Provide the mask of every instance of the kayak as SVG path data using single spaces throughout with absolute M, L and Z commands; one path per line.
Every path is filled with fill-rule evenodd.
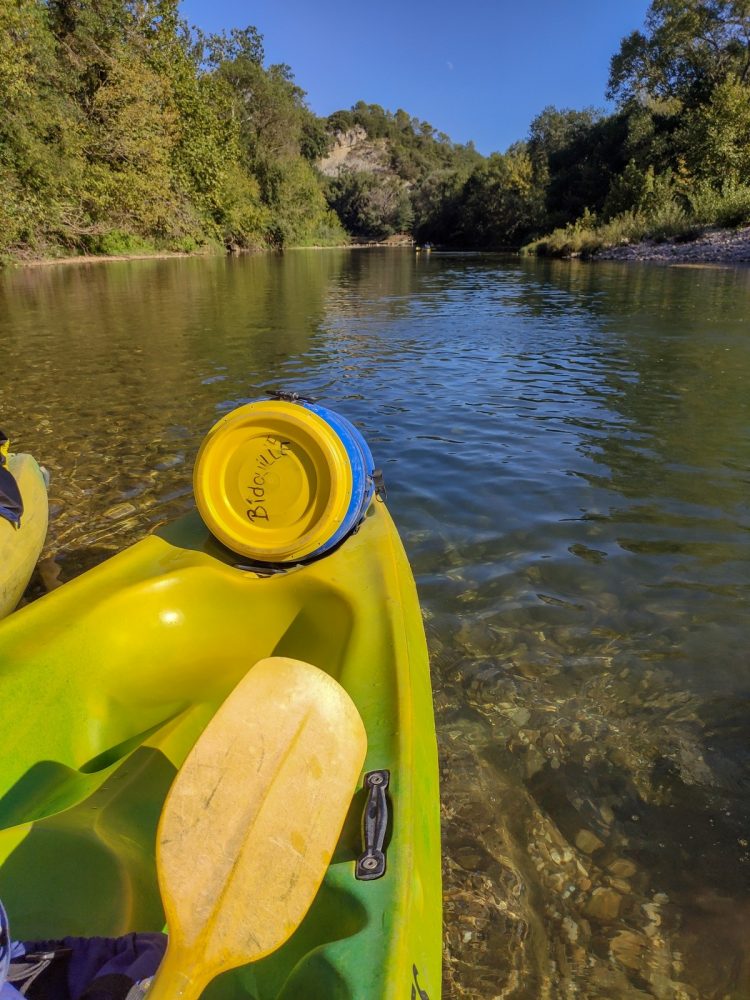
M 425 636 L 413 576 L 386 504 L 374 498 L 355 534 L 316 561 L 273 568 L 246 563 L 214 539 L 196 511 L 171 524 L 0 623 L 0 891 L 14 938 L 39 940 L 74 935 L 118 936 L 133 931 L 161 931 L 166 925 L 155 862 L 156 829 L 168 789 L 191 748 L 228 695 L 258 662 L 270 656 L 304 660 L 332 676 L 351 698 L 365 725 L 368 749 L 359 786 L 313 904 L 285 945 L 258 961 L 224 974 L 206 990 L 205 996 L 253 1000 L 439 999 L 441 987 L 441 898 L 439 796 L 435 729 Z
M 41 552 L 47 532 L 48 516 L 48 504 L 46 483 L 40 467 L 30 454 L 21 453 L 8 455 L 7 468 L 15 480 L 23 502 L 23 513 L 18 526 L 0 516 L 0 617 L 7 615 L 16 607 L 28 583 Z

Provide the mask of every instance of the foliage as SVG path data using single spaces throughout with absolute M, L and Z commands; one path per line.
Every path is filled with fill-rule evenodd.
M 312 113 L 289 65 L 266 65 L 262 35 L 252 26 L 209 37 L 188 29 L 179 17 L 179 0 L 0 0 L 0 257 L 77 252 L 131 253 L 163 248 L 270 247 L 340 243 L 352 236 L 380 239 L 401 231 L 434 243 L 487 248 L 516 247 L 528 241 L 537 252 L 590 253 L 595 247 L 641 238 L 682 238 L 704 225 L 737 225 L 750 220 L 750 0 L 652 0 L 643 28 L 623 39 L 611 62 L 609 94 L 619 102 L 616 111 L 546 107 L 531 122 L 526 140 L 486 158 L 399 107 L 395 112 L 362 101 L 323 120 Z M 377 171 L 347 171 L 326 179 L 316 169 L 339 133 L 357 129 L 377 149 Z
M 516 246 L 533 230 L 541 208 L 534 187 L 533 163 L 525 145 L 519 144 L 504 154 L 494 154 L 472 171 L 465 184 L 461 196 L 460 242 L 481 247 Z
M 730 76 L 715 87 L 708 100 L 702 106 L 688 110 L 678 135 L 688 164 L 693 174 L 702 179 L 719 179 L 734 184 L 750 177 L 750 91 L 735 76 Z
M 0 97 L 5 111 L 0 123 L 0 253 L 55 252 L 55 248 L 93 252 L 140 252 L 149 247 L 195 248 L 220 242 L 236 247 L 284 244 L 289 241 L 340 240 L 345 236 L 331 215 L 310 163 L 326 147 L 327 129 L 309 110 L 287 66 L 263 67 L 262 38 L 254 27 L 219 36 L 192 35 L 178 17 L 178 0 L 96 0 L 12 0 L 0 6 Z
M 646 17 L 645 32 L 635 31 L 625 38 L 611 62 L 609 95 L 624 102 L 649 98 L 664 101 L 676 101 L 689 106 L 704 101 L 717 85 L 733 75 L 746 84 L 750 70 L 750 6 L 746 0 L 653 0 Z
M 707 225 L 737 225 L 750 220 L 750 4 L 745 0 L 652 0 L 643 31 L 626 36 L 612 60 L 608 94 L 620 101 L 620 110 L 608 120 L 592 125 L 585 141 L 591 150 L 575 149 L 575 139 L 566 146 L 565 155 L 582 171 L 596 159 L 595 129 L 619 118 L 625 126 L 620 138 L 599 159 L 600 176 L 609 180 L 605 199 L 582 182 L 576 190 L 585 192 L 585 207 L 598 213 L 598 220 L 582 211 L 530 247 L 534 252 L 589 253 L 596 248 L 645 237 L 654 239 L 687 238 Z M 553 191 L 558 188 L 564 164 L 550 155 L 546 193 L 549 223 L 555 223 Z M 572 208 L 572 199 L 563 207 Z
M 628 135 L 626 115 L 606 116 L 594 109 L 586 109 L 580 112 L 547 108 L 530 124 L 529 151 L 534 164 L 536 184 L 544 191 L 544 202 L 548 224 L 558 225 L 576 219 L 586 207 L 599 213 L 605 201 L 612 176 L 624 166 L 624 148 Z
M 587 257 L 604 248 L 636 242 L 653 234 L 653 221 L 646 213 L 639 211 L 626 211 L 604 222 L 600 222 L 595 214 L 586 211 L 578 220 L 565 226 L 554 230 L 548 235 L 527 245 L 523 252 L 565 257 L 580 256 Z M 681 231 L 676 226 L 677 218 L 668 219 L 668 208 L 663 211 L 662 225 L 669 221 L 671 235 L 677 235 Z M 666 238 L 663 232 L 662 238 Z
M 35 0 L 18 0 L 0 6 L 0 103 L 4 109 L 0 121 L 0 188 L 4 194 L 0 202 L 0 253 L 16 245 L 45 245 L 49 237 L 61 224 L 66 211 L 65 204 L 74 197 L 82 173 L 81 152 L 84 136 L 76 106 L 64 92 L 61 69 L 56 57 L 56 42 L 49 29 L 49 12 Z
M 709 182 L 703 181 L 698 184 L 689 196 L 689 214 L 696 224 L 701 226 L 712 225 L 731 227 L 750 223 L 750 184 L 739 184 L 728 182 L 718 189 Z
M 460 233 L 464 232 L 462 198 L 468 174 L 465 170 L 443 169 L 431 173 L 412 191 L 411 200 L 414 217 L 413 230 L 416 237 L 420 242 L 442 243 L 457 242 Z
M 750 184 L 736 185 L 726 184 L 720 191 L 707 182 L 699 182 L 684 199 L 680 197 L 674 177 L 656 175 L 649 190 L 648 179 L 638 209 L 625 211 L 601 221 L 592 213 L 586 212 L 575 222 L 554 230 L 546 236 L 527 245 L 523 252 L 561 256 L 589 256 L 601 249 L 635 242 L 647 238 L 658 242 L 669 239 L 683 240 L 693 238 L 707 226 L 714 225 L 731 227 L 750 223 Z
M 103 235 L 94 237 L 87 241 L 86 249 L 91 253 L 110 255 L 114 256 L 154 252 L 155 246 L 153 242 L 120 230 L 113 229 Z
M 408 231 L 412 224 L 412 208 L 407 190 L 396 178 L 379 176 L 363 171 L 344 170 L 336 177 L 330 180 L 328 188 L 328 201 L 348 232 L 358 237 L 382 239 L 396 232 Z

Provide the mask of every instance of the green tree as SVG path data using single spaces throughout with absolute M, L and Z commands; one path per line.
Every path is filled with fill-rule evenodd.
M 139 59 L 123 51 L 111 64 L 105 81 L 92 96 L 89 113 L 89 140 L 87 144 L 87 163 L 84 175 L 85 208 L 92 223 L 106 222 L 119 229 L 130 228 L 141 234 L 165 234 L 169 231 L 174 197 L 171 161 L 176 139 L 177 116 L 171 100 L 168 82 Z
M 243 166 L 257 182 L 267 224 L 265 239 L 271 246 L 339 242 L 346 238 L 336 218 L 332 215 L 312 165 L 329 147 L 331 137 L 324 123 L 315 117 L 306 105 L 304 92 L 295 82 L 289 65 L 278 64 L 265 68 L 262 63 L 262 47 L 252 28 L 218 40 L 210 38 L 203 43 L 210 54 L 215 78 L 224 83 L 231 95 L 228 117 L 236 124 Z
M 723 184 L 737 184 L 750 182 L 750 91 L 737 77 L 729 77 L 716 86 L 706 103 L 689 111 L 685 116 L 679 134 L 679 139 L 688 165 L 695 177 Z
M 461 214 L 462 194 L 469 173 L 463 170 L 449 169 L 442 169 L 433 172 L 421 180 L 412 193 L 412 201 L 414 216 L 414 233 L 421 242 L 454 243 L 459 240 Z
M 716 86 L 733 75 L 742 83 L 750 82 L 750 4 L 745 0 L 653 0 L 646 16 L 645 31 L 635 31 L 622 40 L 620 48 L 611 61 L 608 95 L 624 103 L 633 100 L 677 101 L 688 105 L 701 104 Z
M 512 147 L 504 154 L 495 153 L 474 169 L 465 184 L 461 196 L 459 231 L 457 235 L 461 243 L 468 246 L 499 247 L 517 246 L 534 231 L 541 218 L 541 206 L 534 178 L 534 167 L 527 145 L 520 143 Z
M 605 202 L 612 177 L 623 169 L 627 161 L 625 153 L 628 134 L 627 115 L 621 114 L 607 117 L 595 109 L 563 110 L 547 107 L 531 122 L 528 147 L 534 170 L 534 185 L 544 201 L 548 225 L 561 226 L 578 218 L 586 207 L 598 213 Z
M 631 159 L 622 172 L 613 178 L 607 195 L 602 214 L 606 220 L 627 211 L 636 210 L 641 207 L 648 188 L 648 172 L 637 165 L 634 159 Z
M 231 29 L 229 33 L 224 32 L 207 36 L 199 32 L 196 41 L 198 59 L 213 70 L 224 64 L 248 61 L 262 67 L 265 54 L 262 36 L 254 26 L 248 26 L 242 29 Z
M 558 172 L 560 164 L 572 158 L 567 153 L 572 147 L 574 151 L 573 160 L 577 160 L 576 150 L 581 144 L 586 142 L 595 124 L 601 120 L 602 116 L 596 109 L 590 108 L 581 110 L 565 109 L 558 109 L 553 106 L 547 106 L 531 121 L 527 143 L 534 171 L 535 184 L 540 189 L 548 190 L 552 176 Z
M 71 204 L 80 190 L 85 140 L 82 117 L 66 90 L 66 80 L 59 64 L 55 39 L 50 29 L 50 12 L 37 0 L 16 0 L 0 5 L 0 104 L 3 110 L 0 125 L 0 252 L 13 248 L 44 248 L 55 241 L 73 211 Z
M 329 181 L 328 200 L 349 233 L 364 238 L 381 239 L 398 232 L 410 231 L 413 221 L 413 211 L 408 190 L 397 178 L 358 171 L 345 170 Z

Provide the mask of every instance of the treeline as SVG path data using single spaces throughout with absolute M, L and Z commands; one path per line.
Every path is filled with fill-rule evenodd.
M 688 238 L 709 225 L 735 225 L 750 221 L 750 5 L 744 0 L 652 0 L 643 30 L 628 35 L 612 59 L 607 97 L 616 100 L 617 111 L 608 115 L 594 109 L 574 110 L 545 109 L 532 121 L 527 138 L 502 154 L 495 154 L 476 166 L 467 179 L 456 173 L 453 181 L 444 182 L 445 198 L 439 198 L 419 221 L 417 237 L 438 242 L 491 247 L 528 245 L 531 250 L 564 254 L 592 251 L 601 246 L 644 238 Z
M 188 250 L 211 244 L 241 247 L 337 242 L 345 237 L 339 221 L 326 202 L 314 165 L 329 141 L 325 126 L 309 111 L 287 65 L 264 66 L 262 38 L 254 28 L 209 38 L 190 32 L 180 18 L 176 0 L 6 0 L 0 4 L 0 254 L 28 255 L 61 252 L 120 252 L 161 247 Z
M 122 252 L 161 248 L 191 250 L 210 245 L 239 248 L 341 243 L 350 235 L 372 238 L 407 232 L 420 241 L 475 248 L 523 247 L 556 253 L 587 252 L 601 245 L 649 237 L 685 237 L 710 224 L 733 225 L 750 220 L 750 5 L 747 0 L 652 0 L 643 30 L 627 36 L 612 59 L 608 95 L 617 102 L 615 112 L 546 108 L 532 121 L 526 139 L 486 158 L 400 109 L 394 112 L 363 102 L 321 120 L 310 111 L 288 65 L 265 65 L 262 37 L 254 27 L 210 37 L 189 29 L 179 16 L 178 0 L 0 0 L 0 258 L 74 252 Z M 355 132 L 366 137 L 372 161 L 325 178 L 318 168 L 338 136 Z
M 750 222 L 750 5 L 744 0 L 652 0 L 643 29 L 626 36 L 611 61 L 608 96 L 617 101 L 617 111 L 609 116 L 588 112 L 589 121 L 573 112 L 548 112 L 560 131 L 550 140 L 550 128 L 541 129 L 547 137 L 547 172 L 542 229 L 549 233 L 529 249 L 562 254 L 595 251 L 598 247 L 642 239 L 690 238 L 709 225 L 732 226 Z M 539 148 L 533 125 L 528 149 L 533 157 Z

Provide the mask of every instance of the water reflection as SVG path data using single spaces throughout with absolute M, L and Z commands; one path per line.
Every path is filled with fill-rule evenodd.
M 432 655 L 443 777 L 446 905 L 446 996 L 738 997 L 750 994 L 745 945 L 750 854 L 748 591 L 750 443 L 750 342 L 745 328 L 750 272 L 527 261 L 480 255 L 414 255 L 405 251 L 297 252 L 235 260 L 181 260 L 19 272 L 0 278 L 0 331 L 7 371 L 0 422 L 53 469 L 54 521 L 48 545 L 67 579 L 190 506 L 190 469 L 201 435 L 219 414 L 272 385 L 309 390 L 357 421 L 373 445 L 418 578 Z

